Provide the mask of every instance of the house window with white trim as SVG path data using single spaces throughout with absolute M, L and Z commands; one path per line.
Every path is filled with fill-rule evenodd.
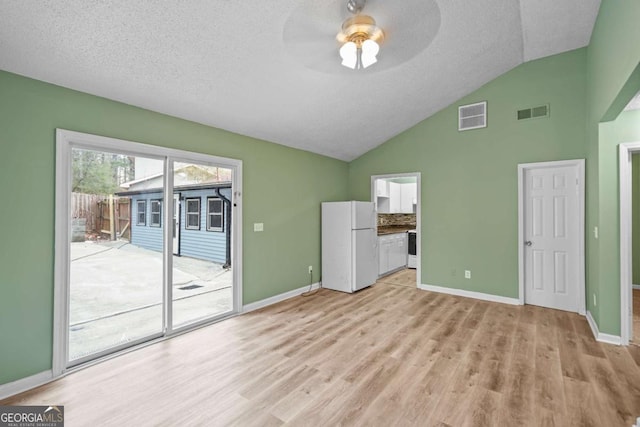
M 186 206 L 186 229 L 195 230 L 200 230 L 200 198 L 185 198 Z
M 135 224 L 142 226 L 146 225 L 146 201 L 144 200 L 138 200 L 137 203 L 137 223 Z
M 207 231 L 213 231 L 220 232 L 224 231 L 224 209 L 223 211 L 224 204 L 221 198 L 214 197 L 208 197 L 207 200 Z
M 153 227 L 160 227 L 161 225 L 161 200 L 151 200 L 150 224 L 149 225 Z

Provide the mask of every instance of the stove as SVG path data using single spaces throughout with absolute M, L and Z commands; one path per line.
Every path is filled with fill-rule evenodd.
M 417 252 L 416 248 L 417 238 L 417 234 L 416 230 L 408 230 L 408 251 L 407 268 L 417 269 Z

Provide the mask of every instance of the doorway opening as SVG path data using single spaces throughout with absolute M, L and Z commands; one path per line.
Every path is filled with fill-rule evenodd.
M 69 369 L 153 340 L 160 339 L 236 314 L 242 307 L 240 270 L 241 252 L 239 231 L 241 174 L 241 161 L 146 145 L 132 142 L 62 130 L 58 130 L 56 148 L 56 257 L 54 353 L 54 376 L 60 375 Z
M 632 260 L 631 265 L 632 270 L 631 275 L 631 281 L 632 285 L 630 309 L 631 309 L 631 322 L 629 334 L 631 344 L 640 345 L 640 152 L 632 152 L 631 156 L 631 256 Z
M 640 346 L 640 285 L 640 264 L 637 260 L 640 247 L 640 142 L 620 143 L 619 150 L 620 218 L 620 244 L 621 270 L 620 274 L 621 296 L 621 345 L 627 345 L 631 342 Z
M 640 134 L 640 93 L 638 89 L 637 80 L 630 77 L 623 90 L 619 93 L 618 98 L 625 101 L 617 104 L 626 106 L 618 113 L 614 120 L 607 124 L 610 134 L 609 139 L 617 138 L 613 142 L 624 140 L 637 142 L 626 142 L 619 144 L 619 171 L 620 235 L 620 292 L 621 314 L 620 343 L 624 345 L 633 344 L 640 345 L 640 286 L 640 229 L 640 142 L 638 138 Z M 604 123 L 600 123 L 601 131 Z
M 378 252 L 378 283 L 416 288 L 420 285 L 422 268 L 421 257 L 421 173 L 402 173 L 371 176 L 371 199 L 375 205 L 377 213 Z

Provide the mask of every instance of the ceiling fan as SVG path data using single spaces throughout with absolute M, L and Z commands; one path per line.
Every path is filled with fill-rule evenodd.
M 370 16 L 361 13 L 366 3 L 366 0 L 348 0 L 346 4 L 347 9 L 354 15 L 343 22 L 341 30 L 336 37 L 339 42 L 343 43 L 339 51 L 342 60 L 341 65 L 345 66 L 352 69 L 360 69 L 367 68 L 377 62 L 377 55 L 380 49 L 380 44 L 384 38 L 384 33 L 382 29 L 376 26 L 375 20 Z
M 381 71 L 395 67 L 409 60 L 427 48 L 436 35 L 440 25 L 440 10 L 435 0 L 406 0 L 402 1 L 384 0 L 304 0 L 292 13 L 284 24 L 283 39 L 286 50 L 296 61 L 309 68 L 326 73 L 348 74 L 356 70 L 368 73 Z

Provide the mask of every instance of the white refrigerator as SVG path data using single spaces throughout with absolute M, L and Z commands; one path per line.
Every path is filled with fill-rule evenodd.
M 373 202 L 347 201 L 345 202 L 328 202 L 322 203 L 322 287 L 334 290 L 351 293 L 374 284 L 377 278 L 377 247 L 378 243 L 377 234 L 377 216 Z

